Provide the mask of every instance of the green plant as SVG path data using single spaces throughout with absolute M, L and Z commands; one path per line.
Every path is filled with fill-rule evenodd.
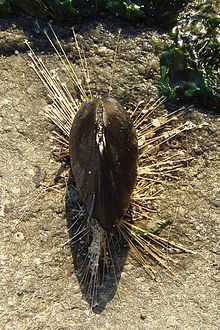
M 220 50 L 219 29 L 220 19 L 210 4 L 202 4 L 194 15 L 190 16 L 183 16 L 176 27 L 173 30 L 172 36 L 173 38 L 173 45 L 166 49 L 163 53 L 160 60 L 161 78 L 160 83 L 161 89 L 161 93 L 171 99 L 185 99 L 197 102 L 204 106 L 210 106 L 215 109 L 220 108 L 220 80 L 218 72 L 220 65 Z

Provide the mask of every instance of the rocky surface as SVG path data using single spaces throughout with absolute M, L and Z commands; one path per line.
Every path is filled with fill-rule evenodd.
M 50 140 L 52 125 L 45 119 L 44 112 L 48 100 L 45 90 L 29 65 L 29 60 L 23 42 L 27 38 L 52 69 L 57 67 L 57 58 L 30 18 L 20 17 L 0 21 L 0 151 L 1 155 L 0 170 L 0 229 L 1 233 L 0 248 L 0 329 L 66 329 L 218 329 L 219 319 L 218 311 L 219 295 L 219 252 L 218 248 L 219 236 L 220 190 L 219 140 L 220 124 L 219 118 L 205 110 L 197 109 L 186 115 L 201 127 L 183 136 L 179 147 L 190 151 L 193 160 L 177 181 L 167 181 L 159 202 L 161 219 L 171 219 L 174 223 L 164 232 L 171 238 L 196 251 L 198 255 L 182 255 L 177 257 L 178 265 L 175 270 L 176 276 L 171 279 L 163 272 L 155 283 L 142 269 L 128 259 L 125 265 L 118 288 L 118 292 L 111 301 L 107 301 L 106 308 L 99 314 L 92 313 L 82 298 L 74 270 L 70 247 L 59 248 L 68 238 L 65 215 L 64 190 L 44 193 L 40 187 L 40 183 L 52 181 L 60 166 L 53 158 L 52 153 L 53 144 Z M 111 64 L 117 38 L 117 29 L 122 27 L 121 42 L 114 80 L 112 86 L 112 92 L 124 106 L 128 107 L 143 99 L 158 97 L 159 63 L 159 55 L 164 41 L 168 38 L 166 34 L 140 26 L 134 27 L 116 21 L 92 22 L 86 27 L 78 27 L 79 41 L 85 49 L 86 56 L 89 60 L 92 77 L 92 88 L 99 91 L 108 89 L 111 75 Z M 79 64 L 69 42 L 71 34 L 63 28 L 57 28 L 57 33 L 65 38 L 65 46 L 77 68 Z

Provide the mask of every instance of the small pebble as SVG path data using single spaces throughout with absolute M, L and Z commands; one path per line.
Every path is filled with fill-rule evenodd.
M 22 232 L 16 232 L 14 235 L 16 241 L 20 241 L 24 240 L 24 236 Z
M 152 51 L 153 50 L 153 46 L 147 41 L 143 42 L 143 50 L 148 51 Z
M 98 48 L 98 53 L 102 56 L 111 55 L 115 52 L 114 51 L 104 46 L 102 46 Z
M 220 193 L 217 193 L 214 199 L 210 201 L 212 205 L 214 205 L 216 207 L 220 207 Z

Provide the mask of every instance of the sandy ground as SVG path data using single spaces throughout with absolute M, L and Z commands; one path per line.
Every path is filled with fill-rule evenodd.
M 38 329 L 211 329 L 218 329 L 219 319 L 218 311 L 219 295 L 219 257 L 220 173 L 219 157 L 220 135 L 220 122 L 217 116 L 209 112 L 193 111 L 190 115 L 201 127 L 185 136 L 183 148 L 189 147 L 193 160 L 184 171 L 178 181 L 168 181 L 159 201 L 161 219 L 170 219 L 174 222 L 168 230 L 170 238 L 180 242 L 198 253 L 197 255 L 182 255 L 177 258 L 178 266 L 175 271 L 176 277 L 172 279 L 162 273 L 156 282 L 149 278 L 142 269 L 128 259 L 123 270 L 117 293 L 100 314 L 92 313 L 83 299 L 75 273 L 70 249 L 68 245 L 62 249 L 58 247 L 68 239 L 64 208 L 64 191 L 47 193 L 39 196 L 41 182 L 51 182 L 60 165 L 53 159 L 52 152 L 53 145 L 50 140 L 52 125 L 44 118 L 44 111 L 48 101 L 44 89 L 36 76 L 28 65 L 29 61 L 22 41 L 27 38 L 40 49 L 41 55 L 53 69 L 56 65 L 57 61 L 44 38 L 39 34 L 31 20 L 26 18 L 0 20 L 0 135 L 0 151 L 1 155 L 0 178 L 0 328 L 9 330 Z M 125 106 L 145 98 L 154 97 L 158 94 L 159 60 L 158 56 L 161 45 L 154 41 L 156 36 L 165 41 L 167 35 L 156 31 L 140 27 L 132 28 L 127 25 L 122 25 L 122 44 L 119 57 L 119 67 L 113 87 L 113 93 Z M 116 32 L 120 24 L 116 22 L 90 22 L 88 27 L 79 29 L 80 39 L 88 51 L 87 55 L 91 60 L 92 77 L 97 81 L 97 89 L 104 89 L 110 73 L 110 60 L 115 46 Z M 61 29 L 60 33 L 68 38 L 70 34 Z

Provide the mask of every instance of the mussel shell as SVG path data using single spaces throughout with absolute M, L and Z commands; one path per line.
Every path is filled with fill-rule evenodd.
M 126 112 L 115 99 L 108 97 L 107 98 L 97 99 L 84 103 L 79 111 L 76 115 L 73 122 L 70 135 L 69 146 L 72 171 L 81 200 L 86 208 L 89 216 L 96 218 L 99 223 L 106 231 L 110 232 L 120 220 L 128 208 L 130 202 L 131 194 L 136 182 L 137 172 L 137 165 L 138 151 L 136 133 L 129 116 Z M 99 108 L 102 107 L 102 121 L 97 122 Z M 99 128 L 99 134 L 101 126 L 101 139 L 97 140 L 97 133 Z

